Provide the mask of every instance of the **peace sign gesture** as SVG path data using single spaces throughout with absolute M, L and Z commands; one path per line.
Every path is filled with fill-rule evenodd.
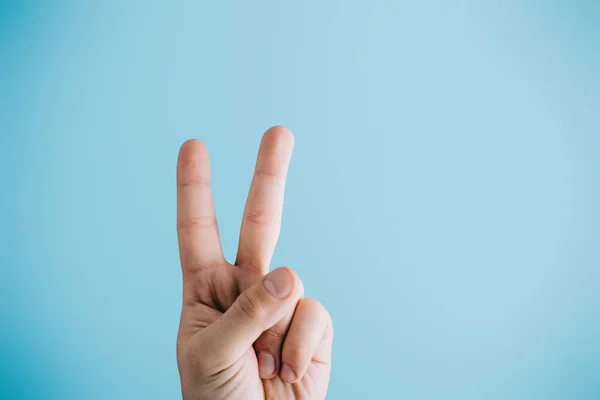
M 285 127 L 273 127 L 264 134 L 260 147 L 255 171 L 243 217 L 237 257 L 233 266 L 225 260 L 222 252 L 211 190 L 208 152 L 204 144 L 192 139 L 181 146 L 177 168 L 177 227 L 183 278 L 183 305 L 177 343 L 177 356 L 184 399 L 325 399 L 330 374 L 333 328 L 329 313 L 317 300 L 303 299 L 303 284 L 293 270 L 284 266 L 269 272 L 269 267 L 279 234 L 283 204 L 285 180 L 293 147 L 293 135 Z

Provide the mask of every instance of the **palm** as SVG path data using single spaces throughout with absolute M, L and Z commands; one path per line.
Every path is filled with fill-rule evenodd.
M 323 398 L 326 390 L 330 372 L 330 368 L 326 354 L 315 354 L 306 374 L 302 379 L 292 384 L 284 383 L 278 375 L 270 379 L 259 379 L 256 351 L 250 347 L 244 356 L 226 370 L 221 371 L 219 375 L 214 377 L 211 383 L 215 391 L 212 398 L 217 398 L 219 392 L 229 393 L 231 399 L 252 399 L 256 398 L 285 399 Z M 182 322 L 179 335 L 185 338 L 200 332 L 205 327 L 213 323 L 224 311 L 228 309 L 243 290 L 262 278 L 255 273 L 243 270 L 230 264 L 226 263 L 224 265 L 206 270 L 198 271 L 192 284 L 195 305 L 190 305 L 189 313 Z M 227 380 L 232 371 L 238 371 L 232 380 Z M 184 340 L 181 344 L 184 348 L 189 341 Z M 249 387 L 253 391 L 245 392 Z
M 332 330 L 330 320 L 326 321 L 325 328 L 302 376 L 291 383 L 285 382 L 278 373 L 283 361 L 282 350 L 287 331 L 295 314 L 290 313 L 261 335 L 255 343 L 242 350 L 238 356 L 213 367 L 210 354 L 196 354 L 211 334 L 205 329 L 216 323 L 244 291 L 261 281 L 267 272 L 278 234 L 283 197 L 284 178 L 291 151 L 290 135 L 284 130 L 276 130 L 269 136 L 265 135 L 257 163 L 257 168 L 246 207 L 237 260 L 234 266 L 223 259 L 209 186 L 208 161 L 204 147 L 197 141 L 187 155 L 183 147 L 178 169 L 178 228 L 181 258 L 184 275 L 183 305 L 178 340 L 178 354 L 184 397 L 191 386 L 199 388 L 193 398 L 270 399 L 324 399 L 329 379 Z M 269 377 L 259 367 L 258 350 L 270 351 L 275 357 L 277 368 Z M 199 357 L 203 357 L 199 362 L 200 366 L 194 366 Z M 219 349 L 206 350 L 217 353 Z

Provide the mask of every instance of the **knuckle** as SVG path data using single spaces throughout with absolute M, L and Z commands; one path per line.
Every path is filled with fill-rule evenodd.
M 319 310 L 324 309 L 324 307 L 318 300 L 311 298 L 305 298 L 304 301 L 307 306 L 311 308 L 311 310 Z
M 264 309 L 258 300 L 252 296 L 246 291 L 241 293 L 237 301 L 234 303 L 236 308 L 237 313 L 241 315 L 250 319 L 255 319 L 260 317 L 264 314 Z
M 329 311 L 323 306 L 323 312 L 325 316 L 327 322 L 332 328 L 333 326 L 333 322 L 332 317 Z
M 255 178 L 262 180 L 264 182 L 275 185 L 280 185 L 284 183 L 286 179 L 286 176 L 263 168 L 255 168 Z
M 243 218 L 244 220 L 259 226 L 263 226 L 272 224 L 276 220 L 275 216 L 268 213 L 264 210 L 254 210 L 244 214 Z
M 182 180 L 176 184 L 179 189 L 183 189 L 196 187 L 211 188 L 211 183 L 210 179 L 205 178 L 196 176 L 194 176 L 184 180 Z
M 309 309 L 317 315 L 322 316 L 320 317 L 325 323 L 325 327 L 324 338 L 333 338 L 333 321 L 330 313 L 325 307 L 322 303 L 315 299 L 305 299 L 306 305 Z
M 305 299 L 304 298 L 305 305 L 309 310 L 309 311 L 318 315 L 323 315 L 327 319 L 331 320 L 331 317 L 328 311 L 322 303 L 315 299 L 309 298 Z
M 328 323 L 327 323 L 325 332 L 323 336 L 323 339 L 329 341 L 333 340 L 334 332 L 334 328 L 333 323 L 331 317 L 329 317 Z
M 325 320 L 325 327 L 324 338 L 327 339 L 332 339 L 333 337 L 333 321 L 331 315 L 327 309 L 323 306 L 321 305 L 322 310 L 321 312 L 323 313 Z
M 177 230 L 182 231 L 196 229 L 201 229 L 212 228 L 217 226 L 217 221 L 215 216 L 204 216 L 202 217 L 198 217 L 186 219 L 181 221 L 177 223 Z

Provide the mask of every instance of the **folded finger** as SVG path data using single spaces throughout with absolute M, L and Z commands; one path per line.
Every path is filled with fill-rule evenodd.
M 330 315 L 321 303 L 313 299 L 301 299 L 296 307 L 292 322 L 284 343 L 282 353 L 282 364 L 280 374 L 281 379 L 289 383 L 295 382 L 302 378 L 313 361 L 324 363 L 330 363 L 330 341 L 332 334 L 332 325 Z

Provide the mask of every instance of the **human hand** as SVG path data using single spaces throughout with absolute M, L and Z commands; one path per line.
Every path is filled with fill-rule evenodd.
M 243 217 L 237 258 L 233 266 L 225 260 L 222 252 L 211 191 L 208 153 L 204 143 L 192 139 L 181 146 L 177 168 L 177 227 L 183 278 L 183 303 L 177 343 L 177 357 L 184 400 L 217 399 L 325 399 L 330 375 L 333 328 L 329 313 L 317 300 L 303 298 L 303 284 L 291 268 L 283 267 L 267 272 L 279 234 L 285 181 L 293 146 L 293 135 L 284 127 L 273 127 L 266 132 L 261 142 L 255 171 Z

